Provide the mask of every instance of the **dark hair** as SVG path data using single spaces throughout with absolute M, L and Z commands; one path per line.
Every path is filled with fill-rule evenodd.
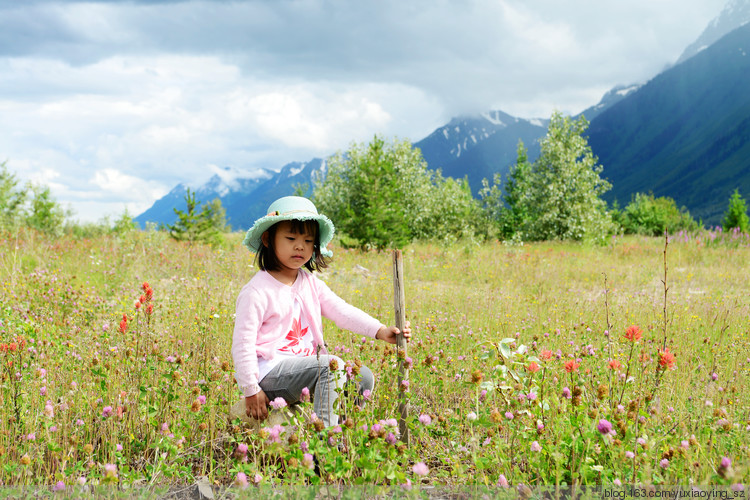
M 297 234 L 309 234 L 314 235 L 315 240 L 314 245 L 313 256 L 309 261 L 305 263 L 304 267 L 310 271 L 320 271 L 328 267 L 328 259 L 321 254 L 320 247 L 320 235 L 318 222 L 314 220 L 305 220 L 294 219 L 287 221 L 281 221 L 273 225 L 266 231 L 268 234 L 267 239 L 268 245 L 261 243 L 260 248 L 256 255 L 256 258 L 259 268 L 266 271 L 277 271 L 282 268 L 276 256 L 274 247 L 275 235 L 281 222 L 289 222 L 291 225 L 291 232 Z

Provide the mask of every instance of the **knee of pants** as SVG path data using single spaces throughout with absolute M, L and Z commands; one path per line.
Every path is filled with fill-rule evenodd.
M 364 392 L 366 390 L 372 391 L 374 387 L 374 376 L 372 372 L 369 368 L 365 366 L 361 366 L 359 374 L 360 378 L 359 387 L 360 392 Z
M 319 359 L 319 363 L 321 374 L 325 373 L 327 375 L 332 372 L 333 376 L 329 378 L 329 383 L 341 386 L 345 380 L 344 371 L 345 362 L 340 357 L 333 355 L 321 355 Z M 335 371 L 331 369 L 333 364 Z

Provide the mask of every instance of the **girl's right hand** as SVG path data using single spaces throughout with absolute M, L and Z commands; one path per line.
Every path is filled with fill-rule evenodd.
M 247 416 L 259 420 L 265 420 L 268 416 L 268 408 L 270 401 L 262 389 L 259 392 L 252 396 L 245 397 L 246 411 Z

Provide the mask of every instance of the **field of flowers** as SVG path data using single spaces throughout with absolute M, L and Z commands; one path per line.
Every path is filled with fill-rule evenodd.
M 341 397 L 342 425 L 326 429 L 304 403 L 289 425 L 252 429 L 228 418 L 228 408 L 239 399 L 230 354 L 235 297 L 257 269 L 237 234 L 221 249 L 173 242 L 163 233 L 149 231 L 87 239 L 49 239 L 33 232 L 0 236 L 0 488 L 36 487 L 70 492 L 98 486 L 126 492 L 130 488 L 179 490 L 196 484 L 229 492 L 281 486 L 378 484 L 417 490 L 434 486 L 603 485 L 720 485 L 740 494 L 750 478 L 750 394 L 746 389 L 750 372 L 750 248 L 746 239 L 706 234 L 672 239 L 616 238 L 603 248 L 552 242 L 511 247 L 500 244 L 415 245 L 404 249 L 405 300 L 414 335 L 404 361 L 411 367 L 409 383 L 398 386 L 398 355 L 393 347 L 325 326 L 329 349 L 345 360 L 353 377 L 362 363 L 376 372 L 376 389 L 362 408 Z M 341 296 L 386 323 L 393 324 L 393 292 L 390 254 L 334 248 L 333 266 L 321 277 Z M 409 402 L 409 444 L 398 435 L 398 403 L 404 392 Z

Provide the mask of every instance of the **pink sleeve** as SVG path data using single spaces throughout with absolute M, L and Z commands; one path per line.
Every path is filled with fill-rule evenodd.
M 259 392 L 258 379 L 259 374 L 256 347 L 258 332 L 263 319 L 263 308 L 258 294 L 249 286 L 245 286 L 239 294 L 236 305 L 236 315 L 233 336 L 232 353 L 237 383 L 245 396 L 251 396 Z
M 339 327 L 350 331 L 359 334 L 374 338 L 380 328 L 384 326 L 381 322 L 354 306 L 348 303 L 335 294 L 321 279 L 314 278 L 320 302 L 322 316 L 331 319 Z

